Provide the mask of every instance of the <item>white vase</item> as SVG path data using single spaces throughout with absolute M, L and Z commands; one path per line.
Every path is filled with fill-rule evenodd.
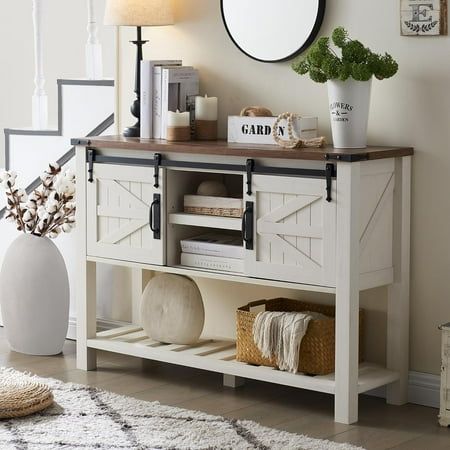
M 350 78 L 346 81 L 330 80 L 327 82 L 328 88 L 329 106 L 334 148 L 365 148 L 367 145 L 367 130 L 370 100 L 371 86 L 372 80 L 361 82 Z
M 34 355 L 53 355 L 61 352 L 67 332 L 70 297 L 68 275 L 64 260 L 56 245 L 50 239 L 22 233 L 10 246 L 6 252 L 0 274 L 0 293 L 1 311 L 7 338 L 13 351 Z

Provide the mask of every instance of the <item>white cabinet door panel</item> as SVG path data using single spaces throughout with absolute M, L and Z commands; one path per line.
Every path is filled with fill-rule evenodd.
M 162 170 L 158 189 L 153 187 L 153 167 L 136 167 L 107 164 L 94 164 L 93 183 L 87 182 L 87 209 L 88 213 L 87 224 L 88 237 L 87 242 L 87 253 L 91 256 L 103 257 L 154 264 L 164 264 L 164 253 L 163 249 L 164 235 L 164 203 L 162 193 L 164 178 Z
M 326 184 L 324 179 L 315 179 L 261 175 L 253 175 L 252 180 L 252 194 L 245 197 L 246 202 L 253 202 L 254 222 L 254 236 L 253 249 L 246 249 L 245 264 L 246 274 L 250 276 L 304 283 L 335 286 L 336 204 L 336 195 L 335 182 L 333 182 L 332 201 L 326 202 Z

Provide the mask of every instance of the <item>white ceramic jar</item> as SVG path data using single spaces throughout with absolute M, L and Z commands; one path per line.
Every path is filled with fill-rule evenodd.
M 6 253 L 0 273 L 0 293 L 1 311 L 7 338 L 13 351 L 34 355 L 53 355 L 61 352 L 67 334 L 70 296 L 68 276 L 64 260 L 56 245 L 49 238 L 36 236 L 29 234 L 22 234 L 12 242 Z

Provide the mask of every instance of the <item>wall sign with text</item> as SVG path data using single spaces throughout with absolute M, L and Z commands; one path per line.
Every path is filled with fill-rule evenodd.
M 448 0 L 401 0 L 401 34 L 405 36 L 426 36 L 447 35 L 447 13 Z

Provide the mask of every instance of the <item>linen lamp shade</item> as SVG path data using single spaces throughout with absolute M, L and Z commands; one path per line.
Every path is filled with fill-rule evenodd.
M 105 25 L 128 26 L 157 26 L 170 25 L 174 24 L 174 20 L 172 4 L 172 0 L 107 0 L 106 5 L 104 21 Z

